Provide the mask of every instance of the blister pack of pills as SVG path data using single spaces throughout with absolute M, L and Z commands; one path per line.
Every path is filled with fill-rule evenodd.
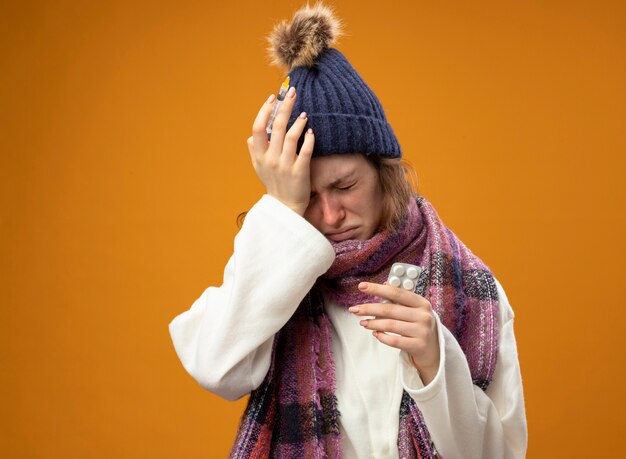
M 418 279 L 423 269 L 422 267 L 406 263 L 394 263 L 391 268 L 387 280 L 387 284 L 392 286 L 397 287 L 414 292 L 416 288 Z M 390 301 L 384 298 L 382 303 L 387 303 Z

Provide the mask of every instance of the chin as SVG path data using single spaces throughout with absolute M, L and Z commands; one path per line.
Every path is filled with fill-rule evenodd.
M 361 230 L 357 235 L 356 233 L 354 239 L 359 240 L 367 240 L 371 238 L 375 233 L 375 232 L 369 229 L 363 229 L 365 230 Z

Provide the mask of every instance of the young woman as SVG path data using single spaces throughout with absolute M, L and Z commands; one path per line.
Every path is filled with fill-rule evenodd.
M 188 310 L 171 321 L 170 332 L 182 365 L 204 388 L 230 400 L 251 394 L 230 457 L 375 457 L 516 458 L 525 456 L 527 436 L 522 385 L 513 329 L 513 312 L 502 287 L 488 268 L 443 223 L 431 203 L 411 189 L 399 146 L 378 99 L 342 54 L 330 46 L 339 31 L 339 23 L 328 8 L 319 4 L 298 11 L 290 24 L 277 26 L 270 38 L 276 59 L 289 67 L 292 86 L 278 111 L 269 140 L 265 129 L 273 108 L 273 96 L 260 107 L 248 145 L 252 163 L 267 192 L 249 211 L 235 241 L 234 253 L 226 265 L 222 286 L 207 288 Z M 384 284 L 393 262 L 409 263 L 423 267 L 415 293 Z

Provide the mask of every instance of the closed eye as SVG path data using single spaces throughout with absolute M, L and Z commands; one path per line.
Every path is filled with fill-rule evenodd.
M 339 190 L 347 190 L 351 188 L 356 184 L 354 183 L 352 184 L 347 186 L 341 187 L 335 187 Z

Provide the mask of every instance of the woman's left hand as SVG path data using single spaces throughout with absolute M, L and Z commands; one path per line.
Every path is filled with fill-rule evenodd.
M 375 283 L 361 282 L 358 289 L 363 292 L 390 300 L 390 303 L 367 303 L 350 307 L 349 311 L 359 316 L 374 316 L 374 319 L 364 319 L 360 323 L 365 329 L 373 330 L 373 334 L 381 343 L 406 351 L 412 359 L 414 365 L 419 372 L 423 383 L 427 385 L 435 376 L 438 370 L 440 357 L 437 329 L 437 323 L 430 302 L 425 298 L 415 293 L 388 285 L 383 285 Z M 386 333 L 393 333 L 400 336 L 390 335 Z

